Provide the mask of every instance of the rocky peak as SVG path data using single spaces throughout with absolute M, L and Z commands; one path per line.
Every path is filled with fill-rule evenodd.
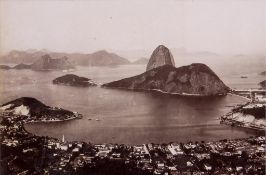
M 166 65 L 170 65 L 175 66 L 175 63 L 172 55 L 169 49 L 163 45 L 159 45 L 153 52 L 147 65 L 146 71 L 148 71 L 152 69 L 156 68 L 160 66 Z

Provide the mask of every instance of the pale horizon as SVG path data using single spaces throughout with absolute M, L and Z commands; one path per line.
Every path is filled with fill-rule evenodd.
M 265 25 L 266 21 L 265 12 L 265 2 L 262 0 L 239 0 L 211 1 L 207 0 L 195 1 L 172 0 L 164 1 L 160 0 L 154 1 L 133 1 L 135 2 L 117 0 L 109 1 L 41 1 L 35 2 L 30 0 L 26 1 L 5 1 L 0 1 L 1 33 L 1 38 L 0 43 L 1 53 L 5 53 L 12 50 L 45 49 L 56 52 L 79 53 L 91 53 L 100 50 L 105 50 L 119 54 L 123 54 L 137 51 L 146 52 L 148 53 L 142 57 L 149 56 L 158 45 L 162 44 L 170 49 L 184 48 L 187 52 L 205 51 L 220 54 L 256 54 L 265 55 Z

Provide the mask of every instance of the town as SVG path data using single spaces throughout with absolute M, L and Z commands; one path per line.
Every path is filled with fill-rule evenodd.
M 77 141 L 72 142 L 66 141 L 63 135 L 62 140 L 41 136 L 36 136 L 30 133 L 25 130 L 23 124 L 29 121 L 28 116 L 3 114 L 0 128 L 1 134 L 1 174 L 112 174 L 116 175 L 123 174 L 130 174 L 134 175 L 143 174 L 168 174 L 172 175 L 183 174 L 265 174 L 265 135 L 247 138 L 230 140 L 219 140 L 211 142 L 203 142 L 205 141 L 183 143 L 175 142 L 160 144 L 151 143 L 139 145 L 128 145 L 109 143 L 111 144 L 95 144 Z

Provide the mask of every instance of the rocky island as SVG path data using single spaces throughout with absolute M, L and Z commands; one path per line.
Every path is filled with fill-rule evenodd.
M 209 67 L 203 64 L 199 63 L 195 63 L 190 65 L 177 68 L 175 66 L 174 60 L 168 48 L 161 45 L 156 48 L 151 57 L 147 66 L 147 71 L 142 74 L 132 77 L 112 82 L 102 85 L 103 87 L 118 88 L 133 90 L 149 90 L 158 91 L 164 93 L 182 95 L 205 96 L 224 95 L 230 90 Z
M 25 116 L 25 122 L 41 122 L 39 121 L 46 122 L 61 121 L 73 119 L 82 117 L 82 115 L 75 112 L 69 111 L 61 108 L 53 107 L 48 106 L 44 104 L 36 99 L 29 97 L 23 97 L 18 99 L 17 99 L 4 104 L 0 107 L 1 112 L 2 112 L 8 115 L 14 115 Z
M 72 74 L 68 74 L 57 78 L 52 81 L 53 84 L 65 85 L 70 86 L 86 87 L 93 86 L 97 86 L 97 84 L 90 79 L 89 79 L 85 77 L 80 77 L 76 75 Z

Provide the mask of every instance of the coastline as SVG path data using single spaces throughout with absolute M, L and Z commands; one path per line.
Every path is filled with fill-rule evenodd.
M 25 124 L 32 123 L 46 123 L 61 122 L 72 120 L 79 119 L 83 118 L 81 117 L 77 117 L 79 116 L 75 117 L 71 117 L 66 119 L 59 120 L 61 119 L 54 119 L 46 120 L 42 120 L 28 121 L 24 122 Z
M 248 101 L 252 100 L 248 98 L 234 93 L 230 92 L 226 93 L 228 94 L 240 97 Z
M 121 87 L 110 87 L 103 85 L 102 85 L 99 87 L 105 88 L 116 89 L 120 89 L 132 91 L 150 92 L 158 92 L 162 94 L 173 95 L 178 96 L 189 97 L 187 96 L 194 97 L 207 97 L 220 96 L 224 96 L 228 93 L 223 94 L 209 95 L 196 94 L 182 93 L 172 93 L 163 91 L 159 89 L 133 89 Z
M 263 157 L 265 150 L 263 146 L 265 142 L 265 135 L 258 135 L 251 137 L 231 139 L 217 139 L 210 141 L 194 141 L 180 142 L 176 141 L 167 143 L 146 143 L 135 145 L 127 145 L 120 143 L 91 143 L 80 141 L 65 141 L 64 136 L 60 139 L 47 136 L 41 136 L 35 135 L 27 131 L 24 127 L 26 116 L 16 115 L 3 116 L 4 122 L 1 123 L 2 139 L 1 145 L 2 149 L 11 151 L 15 154 L 5 154 L 4 157 L 8 161 L 1 166 L 7 169 L 8 174 L 20 174 L 26 171 L 30 172 L 31 166 L 24 168 L 20 168 L 14 160 L 23 161 L 29 165 L 33 165 L 37 161 L 43 161 L 45 165 L 38 165 L 37 170 L 33 169 L 36 174 L 61 174 L 63 173 L 79 175 L 80 172 L 84 172 L 84 174 L 96 174 L 106 167 L 106 171 L 101 172 L 117 171 L 117 173 L 130 174 L 145 174 L 149 175 L 156 174 L 160 171 L 170 172 L 170 174 L 182 174 L 184 166 L 179 163 L 183 162 L 187 165 L 185 170 L 190 173 L 193 171 L 197 173 L 203 172 L 208 173 L 217 166 L 214 164 L 208 164 L 208 162 L 217 161 L 221 157 L 224 164 L 231 168 L 229 172 L 227 168 L 219 169 L 219 173 L 245 172 L 245 165 L 255 164 L 252 171 L 259 172 L 264 172 L 263 168 L 265 165 Z M 258 154 L 256 158 L 247 159 L 243 164 L 240 170 L 230 164 L 229 157 L 234 161 L 240 161 L 242 153 L 236 150 L 243 150 L 243 144 L 248 152 L 248 156 Z M 156 162 L 159 157 L 162 162 L 170 161 L 174 166 L 170 167 L 165 164 L 159 168 Z M 37 155 L 32 159 L 28 159 L 29 155 Z M 203 168 L 207 166 L 213 166 L 209 169 Z M 235 149 L 229 150 L 227 148 L 228 146 Z M 67 120 L 57 120 L 56 122 L 65 121 Z M 70 119 L 77 119 L 77 117 L 73 117 Z M 116 165 L 114 170 L 112 165 Z M 256 170 L 258 166 L 261 170 Z M 122 168 L 127 171 L 121 171 Z M 204 160 L 208 160 L 207 164 Z M 140 164 L 144 162 L 146 165 Z
M 246 106 L 250 105 L 251 104 L 256 104 L 256 102 L 251 102 L 249 98 L 249 101 L 244 104 L 241 104 L 234 107 L 230 112 L 225 114 L 220 117 L 220 124 L 230 125 L 233 127 L 237 127 L 251 129 L 255 131 L 262 132 L 265 134 L 266 128 L 265 124 L 254 124 L 260 119 L 256 119 L 254 115 L 255 114 L 251 114 L 254 118 L 252 122 L 250 121 L 248 122 L 243 119 L 241 120 L 237 120 L 240 114 L 241 114 L 241 117 L 246 117 L 246 115 L 242 112 L 244 111 L 238 111 L 241 109 Z M 239 115 L 234 117 L 232 116 L 235 114 L 236 114 L 239 113 Z M 240 95 L 232 94 L 233 95 L 239 96 Z M 245 97 L 242 98 L 246 99 Z M 265 118 L 264 119 L 265 121 Z

